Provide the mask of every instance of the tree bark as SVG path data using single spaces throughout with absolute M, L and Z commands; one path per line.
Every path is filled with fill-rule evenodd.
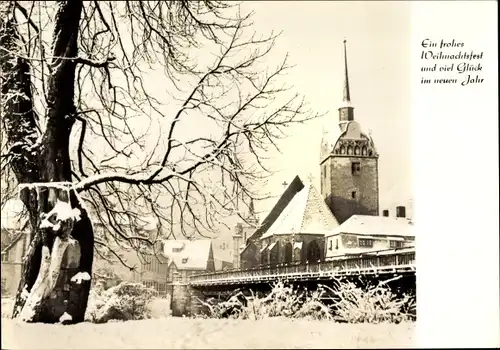
M 29 322 L 58 322 L 65 312 L 72 317 L 67 323 L 83 322 L 90 288 L 90 279 L 76 280 L 72 279 L 78 272 L 92 275 L 94 237 L 91 222 L 75 193 L 49 184 L 55 182 L 71 182 L 71 163 L 69 153 L 70 133 L 75 120 L 74 90 L 78 32 L 82 6 L 82 1 L 59 1 L 55 21 L 55 26 L 52 45 L 51 74 L 48 80 L 46 120 L 46 128 L 42 136 L 37 140 L 36 114 L 33 109 L 29 62 L 23 58 L 20 38 L 13 12 L 13 2 L 1 8 L 0 42 L 2 49 L 0 60 L 2 71 L 6 78 L 2 79 L 2 95 L 11 97 L 3 102 L 2 119 L 13 156 L 10 165 L 15 174 L 19 184 L 34 184 L 21 190 L 21 199 L 28 209 L 31 227 L 30 246 L 24 259 L 23 270 L 14 306 L 13 315 Z M 51 218 L 46 216 L 60 201 L 80 210 L 80 219 L 68 218 L 58 219 L 57 214 Z M 75 267 L 61 268 L 61 264 L 71 258 L 66 250 L 75 240 L 79 249 L 79 260 Z M 49 227 L 40 227 L 45 220 Z M 46 183 L 42 187 L 36 183 Z

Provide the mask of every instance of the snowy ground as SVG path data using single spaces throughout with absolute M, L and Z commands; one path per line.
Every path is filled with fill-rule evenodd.
M 329 322 L 275 318 L 256 321 L 174 318 L 155 319 L 139 321 L 115 322 L 100 325 L 88 323 L 69 326 L 40 324 L 24 324 L 14 320 L 3 318 L 2 323 L 2 349 L 135 349 L 172 348 L 176 349 L 189 348 L 303 348 L 376 348 L 415 347 L 415 324 L 382 324 L 378 325 L 366 324 L 359 325 L 339 324 Z

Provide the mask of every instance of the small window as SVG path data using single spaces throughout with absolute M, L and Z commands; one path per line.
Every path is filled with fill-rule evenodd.
M 332 250 L 333 248 L 333 240 L 330 240 L 329 243 L 329 250 Z
M 366 239 L 360 238 L 359 241 L 359 247 L 373 247 L 373 240 L 371 239 Z
M 403 242 L 402 241 L 398 241 L 392 240 L 390 242 L 390 248 L 401 248 L 403 246 Z
M 351 166 L 353 176 L 354 175 L 360 175 L 361 171 L 361 167 L 359 162 L 353 162 Z
M 188 259 L 189 258 L 183 258 L 182 261 L 183 264 L 187 263 Z
M 356 191 L 352 191 L 351 195 L 352 199 L 356 199 L 357 198 L 357 194 Z
M 181 252 L 182 250 L 182 248 L 174 248 L 171 250 L 175 253 Z
M 339 248 L 338 243 L 338 239 L 336 239 L 336 244 L 335 249 L 338 250 Z

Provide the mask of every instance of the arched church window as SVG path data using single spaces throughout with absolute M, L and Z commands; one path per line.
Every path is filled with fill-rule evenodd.
M 345 148 L 346 147 L 342 146 L 340 148 L 340 154 L 345 154 L 346 153 Z
M 365 156 L 367 155 L 367 148 L 368 147 L 364 146 L 362 148 L 362 155 Z
M 315 240 L 314 240 L 308 244 L 307 249 L 306 256 L 306 260 L 310 262 L 316 262 L 320 260 L 321 256 L 321 249 L 317 241 Z
M 291 243 L 287 243 L 285 246 L 285 248 L 284 259 L 285 263 L 289 263 L 293 261 L 293 248 Z
M 372 150 L 371 150 L 368 152 L 369 156 L 372 156 L 373 154 Z
M 360 155 L 360 147 L 359 146 L 355 146 L 354 152 L 355 150 L 355 155 Z
M 352 146 L 348 146 L 347 149 L 347 153 L 348 155 L 352 155 L 353 154 L 353 150 Z

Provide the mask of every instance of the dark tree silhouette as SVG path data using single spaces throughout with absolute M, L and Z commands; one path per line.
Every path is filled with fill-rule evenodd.
M 76 322 L 83 320 L 88 297 L 94 252 L 105 258 L 110 254 L 120 257 L 116 247 L 129 246 L 138 250 L 152 245 L 159 237 L 145 231 L 146 215 L 152 215 L 163 238 L 178 233 L 184 235 L 214 230 L 222 216 L 243 211 L 237 200 L 243 196 L 258 199 L 256 184 L 268 174 L 263 154 L 283 136 L 285 126 L 314 118 L 297 95 L 289 95 L 289 88 L 277 83 L 288 67 L 285 59 L 273 70 L 267 72 L 265 59 L 273 47 L 277 35 L 259 36 L 251 31 L 250 15 L 242 15 L 238 6 L 215 1 L 129 1 L 125 2 L 72 0 L 55 2 L 31 1 L 5 1 L 0 4 L 0 64 L 1 68 L 2 176 L 9 179 L 1 193 L 11 193 L 13 188 L 20 188 L 20 198 L 27 209 L 30 225 L 30 246 L 24 260 L 23 272 L 15 302 L 14 315 L 28 322 L 57 322 L 64 311 Z M 72 259 L 78 259 L 77 270 L 71 274 L 61 273 L 61 266 Z M 100 223 L 103 230 L 94 232 L 92 221 Z

